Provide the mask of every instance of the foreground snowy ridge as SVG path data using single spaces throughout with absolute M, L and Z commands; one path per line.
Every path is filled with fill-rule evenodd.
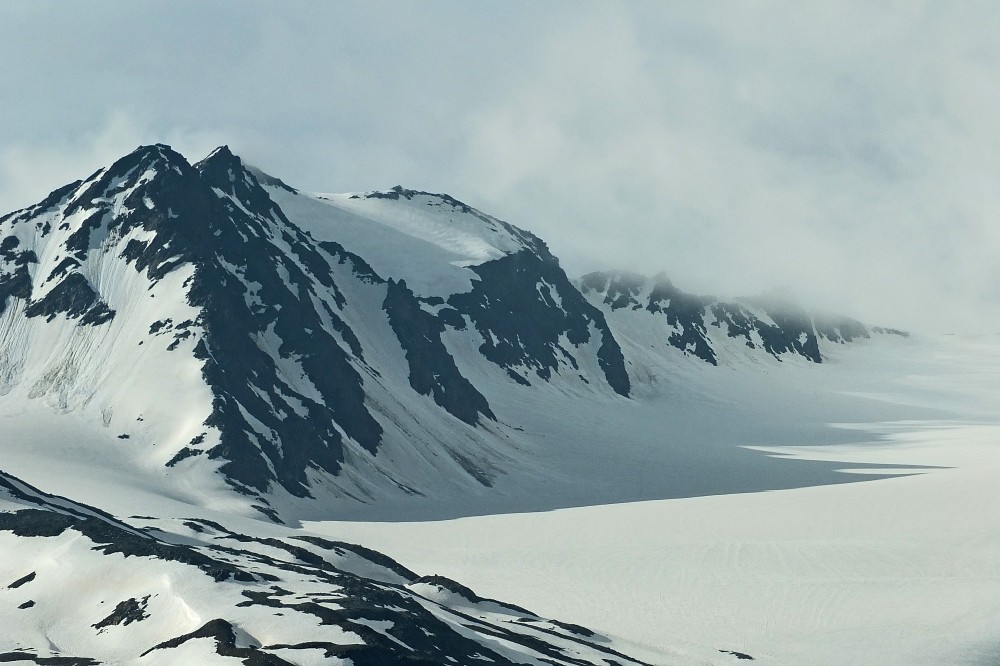
M 0 640 L 0 660 L 83 666 L 105 663 L 125 664 L 236 663 L 265 665 L 351 663 L 357 666 L 414 663 L 459 663 L 642 664 L 616 651 L 606 639 L 582 627 L 545 620 L 524 609 L 476 596 L 471 590 L 440 576 L 419 577 L 383 555 L 359 546 L 298 534 L 280 538 L 248 536 L 205 519 L 165 520 L 134 516 L 130 525 L 92 508 L 46 494 L 0 471 L 0 603 L 5 627 Z

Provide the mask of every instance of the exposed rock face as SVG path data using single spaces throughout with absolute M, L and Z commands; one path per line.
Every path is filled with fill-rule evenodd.
M 237 485 L 262 492 L 274 481 L 293 494 L 306 494 L 305 469 L 309 466 L 335 474 L 343 460 L 342 441 L 344 434 L 374 453 L 383 431 L 364 405 L 365 395 L 358 365 L 364 362 L 358 339 L 337 313 L 345 306 L 328 264 L 333 258 L 287 221 L 256 180 L 225 147 L 193 167 L 165 145 L 139 149 L 90 180 L 34 208 L 6 218 L 0 228 L 18 235 L 5 236 L 14 269 L 3 277 L 8 295 L 26 300 L 25 317 L 65 315 L 82 326 L 107 324 L 116 314 L 98 293 L 119 291 L 112 279 L 96 287 L 91 282 L 127 267 L 144 277 L 148 292 L 170 273 L 186 267 L 190 275 L 183 283 L 187 304 L 197 309 L 196 316 L 180 321 L 168 312 L 149 325 L 149 334 L 170 339 L 165 350 L 174 352 L 182 341 L 194 341 L 192 353 L 203 362 L 202 376 L 214 395 L 211 414 L 204 425 L 217 431 L 219 440 L 204 453 L 226 461 L 221 470 Z M 312 389 L 305 391 L 282 372 L 294 364 Z M 31 258 L 28 251 L 57 263 L 50 272 Z M 23 234 L 33 249 L 14 254 Z M 38 266 L 33 277 L 27 267 Z
M 456 328 L 465 329 L 464 320 L 454 311 L 440 312 L 436 315 L 423 308 L 421 302 L 407 287 L 405 281 L 394 282 L 391 278 L 387 284 L 387 292 L 383 307 L 388 315 L 390 323 L 405 352 L 410 371 L 409 377 L 411 388 L 424 395 L 432 395 L 437 404 L 459 419 L 471 425 L 476 424 L 481 416 L 492 420 L 496 419 L 486 399 L 460 372 L 441 339 L 441 334 L 445 332 L 445 321 L 452 321 Z
M 621 351 L 601 312 L 588 303 L 570 283 L 554 258 L 523 251 L 477 266 L 473 270 L 481 277 L 471 292 L 452 295 L 448 300 L 449 305 L 471 320 L 484 339 L 480 350 L 487 359 L 515 374 L 514 368 L 530 369 L 536 377 L 547 381 L 559 367 L 561 358 L 567 360 L 576 371 L 580 369 L 568 346 L 578 347 L 599 334 L 600 344 L 597 355 L 607 383 L 618 393 L 627 397 L 630 387 Z

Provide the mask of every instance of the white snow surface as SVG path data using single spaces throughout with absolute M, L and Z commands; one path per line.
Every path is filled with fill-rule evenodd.
M 334 241 L 364 258 L 382 278 L 403 279 L 417 295 L 446 297 L 450 294 L 468 292 L 476 275 L 466 267 L 490 261 L 525 248 L 525 242 L 498 220 L 473 209 L 466 212 L 441 196 L 422 193 L 396 199 L 370 198 L 364 193 L 327 194 L 292 193 L 279 187 L 264 186 L 291 221 L 320 241 Z
M 659 664 L 743 664 L 724 650 L 746 653 L 762 664 L 834 666 L 841 664 L 995 664 L 1000 650 L 1000 363 L 1000 338 L 966 339 L 952 336 L 846 349 L 822 366 L 739 368 L 755 387 L 715 384 L 725 395 L 712 415 L 732 429 L 745 428 L 750 417 L 736 404 L 748 403 L 779 441 L 785 436 L 766 404 L 780 396 L 783 420 L 802 425 L 819 420 L 829 431 L 851 434 L 854 443 L 811 444 L 809 428 L 794 446 L 761 446 L 773 456 L 854 464 L 853 479 L 897 464 L 896 477 L 856 483 L 593 506 L 427 522 L 331 522 L 306 524 L 308 530 L 369 544 L 417 571 L 435 571 L 465 582 L 484 595 L 498 597 L 624 640 L 632 654 Z M 698 381 L 688 406 L 704 399 L 697 393 L 712 386 Z M 864 396 L 845 411 L 840 398 Z M 917 408 L 900 421 L 899 407 Z M 633 469 L 635 483 L 643 483 L 643 470 Z M 859 421 L 844 423 L 852 410 Z

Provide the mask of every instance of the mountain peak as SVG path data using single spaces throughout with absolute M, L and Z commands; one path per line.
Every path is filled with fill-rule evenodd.
M 207 169 L 211 170 L 216 169 L 233 169 L 238 170 L 243 168 L 243 164 L 241 159 L 231 151 L 227 145 L 223 145 L 216 148 L 203 159 L 195 164 L 195 168 L 202 172 Z
M 233 201 L 245 202 L 248 208 L 268 216 L 280 214 L 265 190 L 261 186 L 254 172 L 246 166 L 240 157 L 231 152 L 228 146 L 224 145 L 217 148 L 205 158 L 196 164 L 194 168 L 200 175 L 202 181 L 217 192 L 231 197 Z
M 778 360 L 799 355 L 811 362 L 820 363 L 824 360 L 820 348 L 820 341 L 839 344 L 871 336 L 867 327 L 851 318 L 807 312 L 785 292 L 773 292 L 757 298 L 744 298 L 725 303 L 713 296 L 687 293 L 674 286 L 663 271 L 650 279 L 633 273 L 612 271 L 591 273 L 577 280 L 581 291 L 593 304 L 600 308 L 619 330 L 626 330 L 633 316 L 654 317 L 663 326 L 662 335 L 669 345 L 714 365 L 718 364 L 721 352 L 728 355 L 737 350 L 745 354 L 760 350 Z
M 172 149 L 170 145 L 162 144 L 139 145 L 135 150 L 119 159 L 107 169 L 106 173 L 118 174 L 124 171 L 129 171 L 135 167 L 142 164 L 150 166 L 160 162 L 168 168 L 175 167 L 180 170 L 190 169 L 191 165 L 184 156 Z
M 236 155 L 231 152 L 228 146 L 224 145 L 215 149 L 206 157 L 193 166 L 201 174 L 203 178 L 212 181 L 214 185 L 228 189 L 228 184 L 235 184 L 237 180 L 244 179 L 248 173 L 244 167 L 242 160 Z
M 9 308 L 25 343 L 16 352 L 30 353 L 32 339 L 61 338 L 66 349 L 34 367 L 19 358 L 0 362 L 26 370 L 1 381 L 55 394 L 68 411 L 100 402 L 104 426 L 145 434 L 160 461 L 177 471 L 214 466 L 230 485 L 270 512 L 276 493 L 306 501 L 317 483 L 333 483 L 347 497 L 416 492 L 452 459 L 471 482 L 489 486 L 507 466 L 502 460 L 511 417 L 502 411 L 507 392 L 530 391 L 616 399 L 632 397 L 633 373 L 625 355 L 656 348 L 643 336 L 653 330 L 676 349 L 714 364 L 746 348 L 781 360 L 796 355 L 821 363 L 819 344 L 869 336 L 858 322 L 824 320 L 754 302 L 725 303 L 679 291 L 662 273 L 652 279 L 629 273 L 591 274 L 573 285 L 541 239 L 449 196 L 399 187 L 382 192 L 330 195 L 300 193 L 248 166 L 225 145 L 193 165 L 165 144 L 140 147 L 83 182 L 53 193 L 44 203 L 0 220 L 0 313 Z M 193 402 L 175 413 L 135 397 L 122 402 L 120 385 L 148 386 L 148 376 L 171 382 Z M 68 355 L 79 335 L 103 340 L 86 363 Z M 418 472 L 395 464 L 413 449 L 429 464 Z M 85 369 L 57 383 L 47 379 L 70 361 Z M 470 441 L 470 451 L 455 453 L 439 447 L 450 440 Z M 180 361 L 197 370 L 180 383 L 171 373 Z M 127 381 L 104 368 L 108 358 L 129 369 Z M 374 459 L 385 468 L 370 477 L 356 461 Z M 632 345 L 623 352 L 618 336 Z

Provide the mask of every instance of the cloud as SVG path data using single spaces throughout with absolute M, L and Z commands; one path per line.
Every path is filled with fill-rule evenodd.
M 917 329 L 1000 330 L 1000 131 L 996 111 L 1000 102 L 1000 10 L 991 3 L 723 1 L 666 4 L 617 2 L 531 3 L 429 1 L 416 6 L 390 2 L 296 3 L 294 11 L 259 2 L 140 4 L 101 0 L 82 8 L 53 2 L 0 8 L 0 88 L 14 92 L 0 111 L 0 206 L 6 209 L 31 203 L 58 185 L 87 174 L 140 144 L 163 140 L 195 160 L 220 142 L 300 188 L 326 191 L 382 188 L 398 184 L 449 193 L 543 236 L 571 272 L 624 267 L 650 274 L 665 270 L 680 287 L 731 297 L 786 286 L 806 302 L 874 322 Z
M 510 80 L 502 103 L 479 114 L 470 123 L 470 145 L 463 164 L 470 189 L 511 218 L 528 221 L 579 269 L 631 266 L 646 273 L 667 270 L 682 286 L 737 296 L 785 285 L 807 301 L 874 320 L 920 328 L 999 329 L 1000 269 L 997 124 L 992 112 L 1000 87 L 1000 59 L 977 48 L 988 43 L 989 20 L 980 26 L 971 18 L 901 5 L 889 11 L 849 3 L 804 11 L 782 3 L 704 4 L 702 12 L 650 13 L 647 6 L 607 6 L 579 16 L 549 38 L 546 56 L 529 76 Z

